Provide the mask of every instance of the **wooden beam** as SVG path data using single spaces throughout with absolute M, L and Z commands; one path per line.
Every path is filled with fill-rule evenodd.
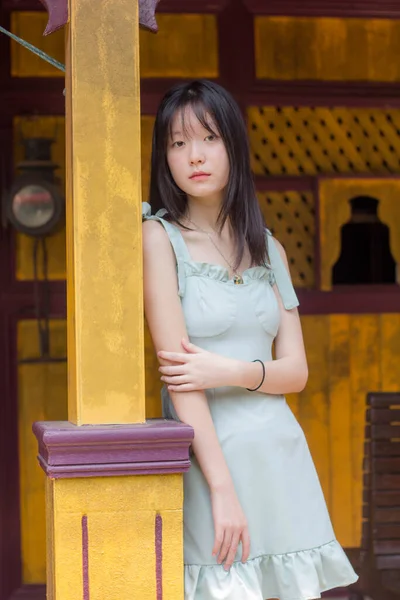
M 400 287 L 394 284 L 393 285 L 371 286 L 337 286 L 331 291 L 327 292 L 316 290 L 309 290 L 302 288 L 297 288 L 296 292 L 298 296 L 300 303 L 299 311 L 301 315 L 346 314 L 369 314 L 400 313 Z
M 246 95 L 247 104 L 258 106 L 297 106 L 354 107 L 385 108 L 400 108 L 400 82 L 391 83 L 371 82 L 336 82 L 312 80 L 281 81 L 276 80 L 258 80 L 253 83 Z
M 358 83 L 350 82 L 290 81 L 261 81 L 251 84 L 248 90 L 241 90 L 228 74 L 228 70 L 222 69 L 224 78 L 215 80 L 228 87 L 243 106 L 302 106 L 396 108 L 400 108 L 400 83 L 387 84 L 362 82 Z M 15 78 L 4 86 L 0 94 L 1 114 L 10 116 L 28 114 L 65 115 L 64 79 L 51 78 Z M 142 79 L 141 84 L 141 113 L 147 115 L 154 115 L 164 93 L 179 80 L 166 78 L 160 79 Z
M 0 309 L 0 394 L 1 398 L 0 409 L 0 488 L 2 492 L 0 496 L 0 567 L 1 571 L 0 584 L 0 598 L 5 600 L 9 598 L 13 591 L 21 585 L 21 557 L 19 480 L 18 413 L 17 388 L 17 357 L 16 318 L 15 314 L 8 314 Z
M 157 12 L 172 13 L 217 13 L 221 11 L 229 4 L 230 0 L 161 0 L 157 8 Z M 44 7 L 39 0 L 2 0 L 1 3 L 2 8 L 9 11 L 14 11 L 18 10 L 25 11 L 34 11 L 39 10 L 43 11 Z
M 234 95 L 244 114 L 247 103 L 246 92 L 252 86 L 255 79 L 254 34 L 253 16 L 246 8 L 241 0 L 231 0 L 228 6 L 218 16 L 219 63 L 219 69 L 220 73 L 219 82 Z
M 329 17 L 350 18 L 383 18 L 387 19 L 400 18 L 400 6 L 398 0 L 353 0 L 351 3 L 346 0 L 242 0 L 251 12 L 258 15 L 287 16 Z
M 259 175 L 254 178 L 255 180 L 256 190 L 260 192 L 285 192 L 289 191 L 308 192 L 314 192 L 315 188 L 315 182 L 316 178 L 312 176 L 265 176 Z
M 161 0 L 157 8 L 157 12 L 174 13 L 217 13 L 223 10 L 232 0 Z

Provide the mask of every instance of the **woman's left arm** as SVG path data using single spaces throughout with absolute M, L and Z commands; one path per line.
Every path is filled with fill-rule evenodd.
M 279 304 L 281 320 L 277 336 L 275 340 L 275 360 L 264 362 L 265 368 L 265 381 L 258 391 L 270 394 L 286 394 L 299 392 L 304 389 L 308 379 L 308 368 L 299 314 L 297 308 L 286 311 L 276 285 L 274 289 Z M 253 363 L 244 363 L 240 371 L 241 380 L 237 385 L 244 388 L 255 389 L 259 384 L 262 377 L 262 368 L 259 362 Z M 289 273 L 289 267 L 285 251 L 281 244 L 275 240 L 276 245 L 287 270 Z M 255 357 L 261 359 L 263 357 Z
M 170 361 L 174 365 L 159 368 L 163 375 L 162 379 L 168 386 L 170 390 L 175 392 L 229 386 L 233 386 L 254 389 L 258 387 L 261 381 L 263 372 L 259 362 L 250 362 L 233 359 L 205 351 L 188 342 L 183 341 L 183 353 L 160 352 L 159 356 Z M 265 379 L 258 392 L 277 395 L 301 392 L 304 388 L 308 378 L 308 370 L 300 320 L 297 308 L 286 310 L 281 299 L 279 292 L 275 284 L 274 289 L 278 302 L 281 315 L 280 326 L 275 342 L 275 360 L 264 362 L 265 370 Z M 285 252 L 280 243 L 275 241 L 286 268 L 290 272 Z M 262 356 L 254 357 L 263 360 Z

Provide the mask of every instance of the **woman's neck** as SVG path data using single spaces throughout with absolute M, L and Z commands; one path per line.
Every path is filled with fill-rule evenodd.
M 200 202 L 199 199 L 192 201 L 188 198 L 187 210 L 186 215 L 189 220 L 198 227 L 206 231 L 215 231 L 217 228 L 217 221 L 221 208 L 221 204 L 213 202 Z

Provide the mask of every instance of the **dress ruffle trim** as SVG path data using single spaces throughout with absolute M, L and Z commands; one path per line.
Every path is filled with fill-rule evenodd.
M 307 550 L 278 555 L 265 555 L 250 560 L 245 563 L 235 562 L 227 573 L 221 565 L 185 565 L 185 600 L 265 600 L 271 598 L 279 598 L 279 600 L 312 600 L 321 597 L 321 592 L 340 587 L 345 587 L 355 582 L 358 578 L 339 543 L 335 541 Z
M 205 277 L 226 283 L 231 282 L 233 285 L 233 280 L 230 275 L 228 269 L 220 265 L 202 262 L 191 261 L 185 261 L 185 268 L 186 276 L 198 276 Z M 270 282 L 273 275 L 272 272 L 265 267 L 261 266 L 254 267 L 251 267 L 242 272 L 242 277 L 245 284 L 251 280 L 259 280 L 264 279 Z

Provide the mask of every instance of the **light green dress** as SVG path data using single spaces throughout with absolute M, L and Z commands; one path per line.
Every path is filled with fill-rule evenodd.
M 209 489 L 195 456 L 192 456 L 190 471 L 184 476 L 184 532 L 185 600 L 264 600 L 270 598 L 285 600 L 308 600 L 320 597 L 320 592 L 354 583 L 357 577 L 335 537 L 318 478 L 303 432 L 283 396 L 249 392 L 242 388 L 226 387 L 206 391 L 215 428 L 242 507 L 248 521 L 251 544 L 250 558 L 245 564 L 241 563 L 240 546 L 233 567 L 227 573 L 212 555 L 214 532 Z M 272 360 L 271 347 L 279 328 L 280 312 L 273 288 L 276 283 L 286 310 L 290 310 L 298 305 L 296 294 L 272 237 L 266 233 L 271 269 L 261 266 L 248 269 L 243 274 L 244 284 L 235 286 L 226 269 L 221 266 L 193 261 L 179 229 L 162 218 L 166 211 L 149 216 L 150 207 L 145 203 L 145 218 L 157 219 L 166 230 L 176 257 L 180 297 L 190 340 L 203 349 L 237 359 L 251 361 L 257 358 L 267 361 Z M 165 418 L 178 419 L 166 389 L 163 393 L 163 409 Z

